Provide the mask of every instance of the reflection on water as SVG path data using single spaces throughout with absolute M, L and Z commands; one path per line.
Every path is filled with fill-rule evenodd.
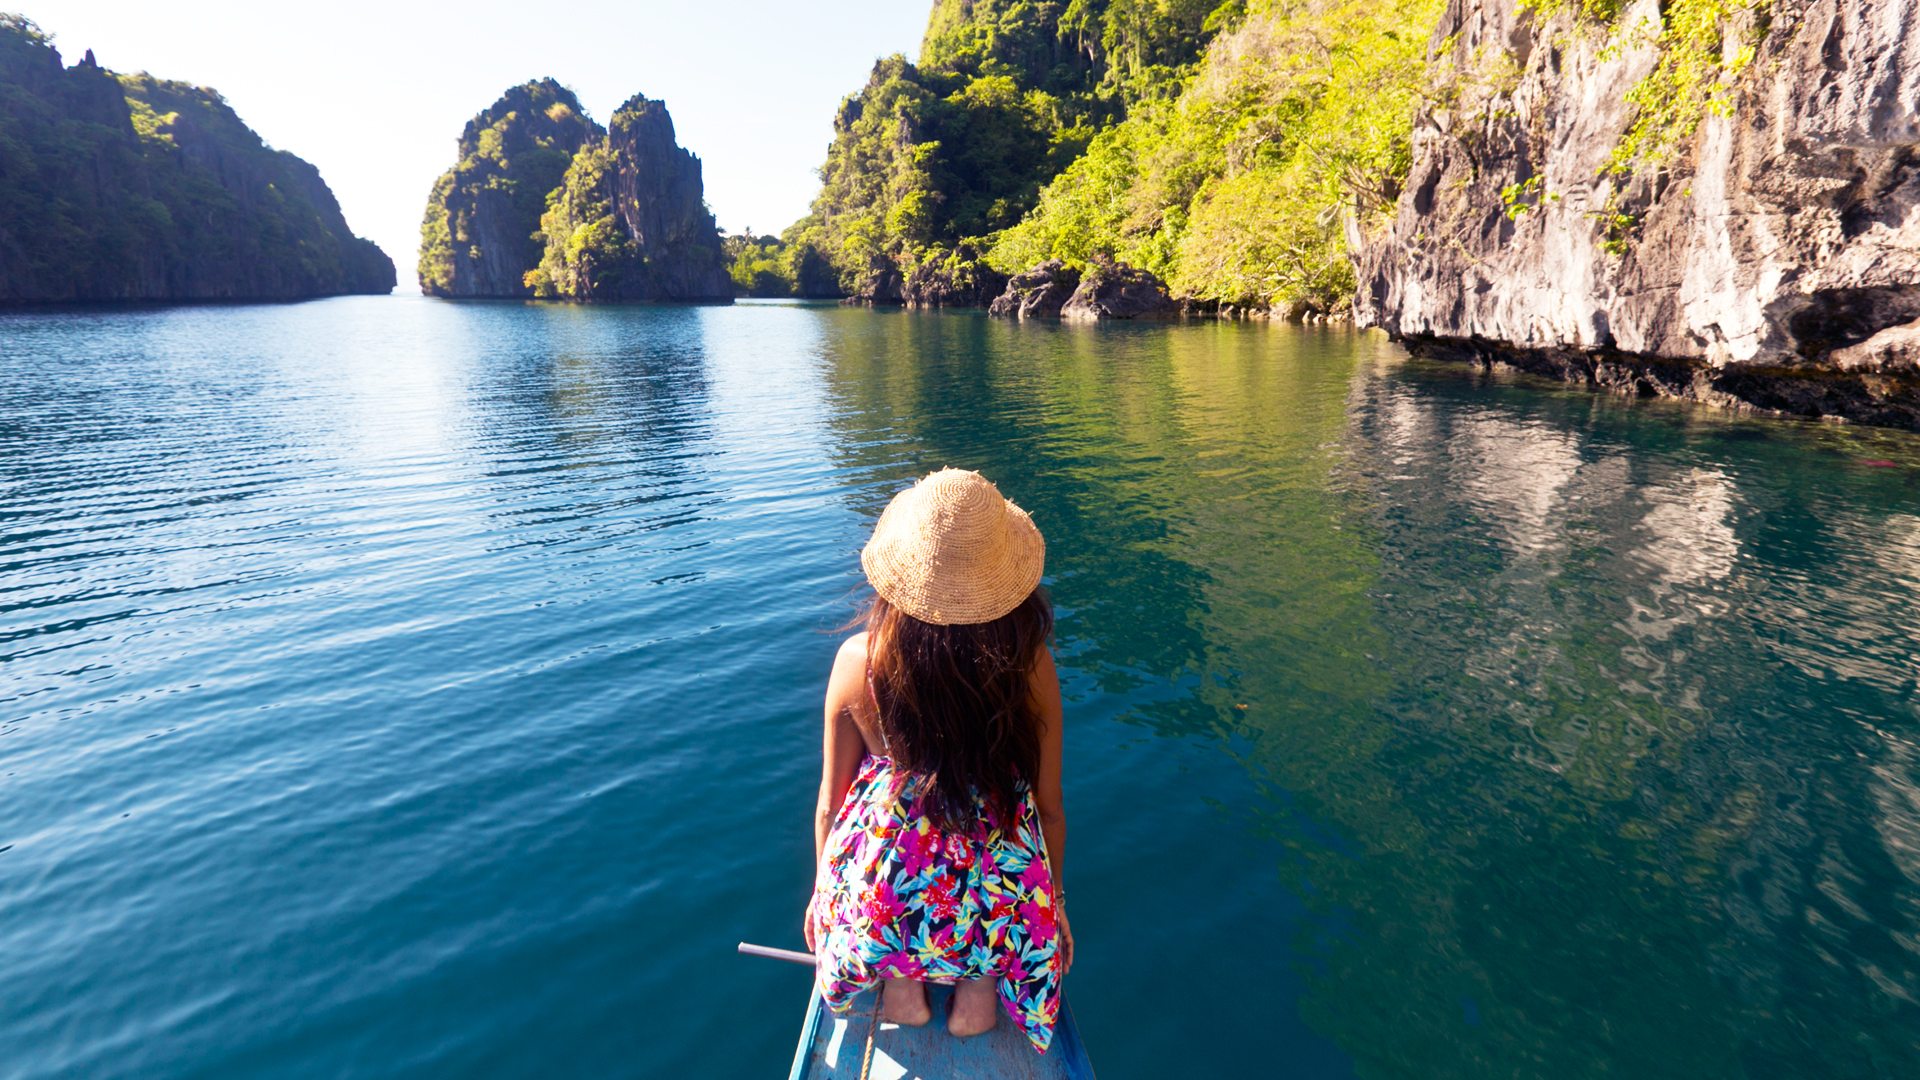
M 1760 425 L 1706 412 L 1656 411 L 1578 394 L 1469 386 L 1446 372 L 1415 367 L 1355 380 L 1350 408 L 1351 476 L 1382 559 L 1374 626 L 1395 645 L 1383 665 L 1393 684 L 1372 703 L 1384 737 L 1348 774 L 1297 771 L 1287 759 L 1253 755 L 1283 783 L 1315 794 L 1330 821 L 1370 843 L 1358 861 L 1302 846 L 1303 871 L 1335 906 L 1362 914 L 1316 981 L 1310 1008 L 1366 1068 L 1409 1075 L 1894 1075 L 1916 1067 L 1915 878 L 1900 865 L 1913 803 L 1882 793 L 1907 789 L 1915 715 L 1911 585 L 1882 569 L 1905 525 L 1850 488 L 1905 495 L 1818 451 L 1836 435 L 1776 424 L 1762 443 L 1737 436 Z M 1352 1008 L 1377 996 L 1393 1007 Z
M 1222 795 L 1278 845 L 1280 875 L 1304 905 L 1290 965 L 1302 974 L 1301 1013 L 1366 1075 L 1892 1075 L 1920 1067 L 1912 748 L 1916 662 L 1912 441 L 1507 385 L 1470 385 L 1448 370 L 1401 363 L 1375 338 L 1263 328 L 1024 328 L 911 317 L 868 320 L 828 368 L 849 462 L 899 475 L 949 461 L 1005 474 L 1045 527 L 1074 684 L 1128 697 L 1115 717 L 1176 738 L 1202 738 L 1245 761 L 1265 795 Z M 1856 461 L 1891 455 L 1903 473 L 1868 473 Z M 1191 957 L 1190 978 L 1208 986 L 1219 964 Z
M 945 464 L 984 470 L 1045 530 L 1068 712 L 1069 876 L 1081 958 L 1068 990 L 1101 1075 L 1873 1077 L 1920 1073 L 1920 441 L 1897 433 L 1780 423 L 1495 379 L 1408 360 L 1378 336 L 1280 325 L 1013 325 L 976 316 L 770 305 L 693 309 L 349 300 L 307 305 L 7 316 L 0 332 L 0 936 L 0 1057 L 24 1077 L 770 1075 L 789 1060 L 805 979 L 729 957 L 741 937 L 792 945 L 807 880 L 820 687 L 871 520 L 902 483 Z

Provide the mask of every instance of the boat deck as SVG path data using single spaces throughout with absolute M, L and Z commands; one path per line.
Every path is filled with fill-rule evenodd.
M 1046 1056 L 1036 1054 L 1027 1038 L 1003 1012 L 994 1030 L 968 1039 L 955 1038 L 944 1029 L 948 986 L 928 987 L 935 1020 L 923 1027 L 911 1028 L 882 1022 L 874 1027 L 874 1053 L 868 1080 L 1092 1080 L 1094 1076 L 1065 1000 Z M 809 1006 L 789 1080 L 860 1080 L 862 1058 L 876 1000 L 874 993 L 861 994 L 843 1017 L 825 1010 L 816 989 Z

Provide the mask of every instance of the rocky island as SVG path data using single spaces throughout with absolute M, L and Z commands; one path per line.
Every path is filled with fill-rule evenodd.
M 548 195 L 560 187 L 577 151 L 604 138 L 605 130 L 587 116 L 573 92 L 550 78 L 516 86 L 468 123 L 458 141 L 459 160 L 434 184 L 423 221 L 417 274 L 423 293 L 451 297 L 524 297 L 533 295 L 523 278 L 540 264 L 544 248 L 537 236 Z
M 388 294 L 397 283 L 393 264 L 375 244 L 352 234 L 330 189 L 311 164 L 288 152 L 268 148 L 214 90 L 139 74 L 119 75 L 98 65 L 91 52 L 68 68 L 46 34 L 21 16 L 0 17 L 0 303 L 288 300 L 353 293 Z
M 571 91 L 547 78 L 516 87 L 470 122 L 460 138 L 460 161 L 436 183 L 424 217 L 418 274 L 423 291 L 439 296 L 473 298 L 544 298 L 583 301 L 731 302 L 735 291 L 719 230 L 705 203 L 700 160 L 678 145 L 666 105 L 637 94 L 616 111 L 607 130 L 590 120 Z

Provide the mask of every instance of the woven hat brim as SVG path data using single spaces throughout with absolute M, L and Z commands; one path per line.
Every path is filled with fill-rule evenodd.
M 861 561 L 869 581 L 878 594 L 907 615 L 934 625 L 970 625 L 992 622 L 1014 611 L 1039 585 L 1044 572 L 1045 544 L 1041 533 L 1028 514 L 1010 501 L 1006 502 L 1006 545 L 991 563 L 945 567 L 911 548 L 912 535 L 896 529 L 890 519 L 900 505 L 897 500 L 884 511 L 874 530 L 874 539 L 862 550 Z

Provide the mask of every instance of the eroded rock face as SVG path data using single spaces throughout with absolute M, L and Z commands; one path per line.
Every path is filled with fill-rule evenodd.
M 1026 318 L 1057 317 L 1080 283 L 1081 273 L 1060 260 L 1053 258 L 1009 279 L 1004 292 L 992 302 L 988 312 L 993 316 Z
M 541 221 L 547 245 L 538 270 L 527 277 L 535 295 L 581 301 L 678 301 L 732 303 L 733 287 L 715 218 L 705 206 L 701 162 L 677 143 L 672 122 L 663 103 L 637 94 L 614 114 L 605 140 L 581 147 Z
M 1634 178 L 1616 192 L 1603 167 L 1635 117 L 1624 96 L 1659 60 L 1648 36 L 1581 29 L 1565 14 L 1538 26 L 1506 0 L 1453 0 L 1434 33 L 1433 59 L 1462 71 L 1458 99 L 1417 119 L 1411 171 L 1391 225 L 1378 237 L 1349 234 L 1359 276 L 1356 321 L 1384 327 L 1415 350 L 1513 366 L 1635 391 L 1905 426 L 1920 426 L 1911 332 L 1897 331 L 1920 314 L 1920 7 L 1897 0 L 1781 0 L 1728 116 L 1708 115 L 1666 175 Z M 1616 24 L 1627 29 L 1658 18 L 1657 0 L 1634 0 Z M 1734 48 L 1750 27 L 1736 25 L 1727 36 Z
M 549 77 L 509 89 L 498 101 L 468 122 L 458 142 L 458 162 L 434 184 L 424 216 L 417 274 L 423 292 L 436 296 L 479 298 L 527 297 L 533 294 L 523 278 L 540 264 L 544 246 L 536 236 L 548 194 L 560 185 L 574 157 L 583 145 L 605 138 L 605 131 L 588 117 L 573 93 Z
M 716 301 L 732 299 L 732 285 L 715 219 L 706 206 L 700 159 L 677 144 L 674 128 L 664 103 L 636 95 L 613 118 L 607 142 L 618 164 L 613 188 L 617 214 L 630 240 L 631 251 L 641 273 L 630 277 L 630 298 Z
M 287 300 L 352 293 L 390 293 L 396 281 L 392 262 L 371 241 L 353 236 L 332 192 L 311 163 L 265 145 L 215 90 L 140 73 L 122 76 L 99 66 L 91 51 L 69 68 L 43 32 L 22 17 L 0 17 L 0 260 L 0 304 L 188 300 Z
M 1170 296 L 1163 283 L 1151 272 L 1114 261 L 1100 261 L 1089 267 L 1071 297 L 1060 309 L 1060 317 L 1072 321 L 1178 317 L 1182 306 Z

